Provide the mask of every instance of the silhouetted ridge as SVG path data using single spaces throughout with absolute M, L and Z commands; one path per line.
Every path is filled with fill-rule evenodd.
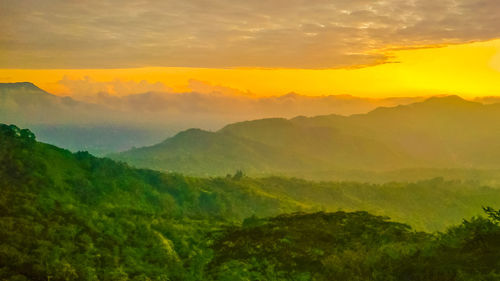
M 34 84 L 30 82 L 16 82 L 14 83 L 0 83 L 0 91 L 3 90 L 7 90 L 11 91 L 15 90 L 24 91 L 39 91 L 48 94 L 48 93 L 41 89 L 37 86 Z
M 500 107 L 465 100 L 457 96 L 433 97 L 421 102 L 393 107 L 381 107 L 368 113 L 348 116 L 329 115 L 312 117 L 299 117 L 291 119 L 272 118 L 241 122 L 230 124 L 218 131 L 209 133 L 196 130 L 189 130 L 163 143 L 154 150 L 135 150 L 133 156 L 124 151 L 116 158 L 145 167 L 197 174 L 223 175 L 232 167 L 245 168 L 249 174 L 280 173 L 292 176 L 311 177 L 333 178 L 334 171 L 357 170 L 383 172 L 391 170 L 431 168 L 436 169 L 463 169 L 473 167 L 481 169 L 500 169 L 500 150 L 494 149 L 500 142 L 500 134 L 496 128 L 500 120 Z
M 252 128 L 257 129 L 266 129 L 281 128 L 284 126 L 290 126 L 289 120 L 282 118 L 268 118 L 264 119 L 239 122 L 227 125 L 219 131 L 222 132 L 229 132 L 238 130 L 243 129 L 247 130 Z
M 192 128 L 184 131 L 182 131 L 176 134 L 173 138 L 177 138 L 196 137 L 201 137 L 212 134 L 214 133 L 197 128 Z
M 471 110 L 481 109 L 484 105 L 480 103 L 466 100 L 456 95 L 450 95 L 448 96 L 437 96 L 431 97 L 423 101 L 405 105 L 399 105 L 392 107 L 379 107 L 366 114 L 360 114 L 352 115 L 362 118 L 367 118 L 375 116 L 390 116 L 391 118 L 396 115 L 401 115 L 402 118 L 406 118 L 409 113 L 415 110 L 422 111 L 423 116 L 430 114 L 434 115 L 437 114 L 441 114 L 452 111 Z
M 415 103 L 418 104 L 425 104 L 444 105 L 454 105 L 452 106 L 461 105 L 480 105 L 479 103 L 466 100 L 456 95 L 451 95 L 447 96 L 439 96 L 431 97 L 424 101 L 420 103 Z

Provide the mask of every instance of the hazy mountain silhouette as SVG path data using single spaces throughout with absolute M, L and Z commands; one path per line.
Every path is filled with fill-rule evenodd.
M 153 143 L 168 135 L 168 129 L 154 130 L 149 126 L 145 126 L 140 122 L 133 115 L 101 105 L 83 102 L 75 100 L 70 97 L 60 97 L 48 93 L 29 82 L 22 82 L 18 83 L 0 83 L 0 122 L 15 123 L 32 129 L 42 141 L 57 145 L 73 150 L 87 150 L 95 153 L 115 151 L 122 149 L 127 149 L 135 145 L 144 145 Z
M 177 132 L 193 127 L 200 127 L 211 130 L 217 129 L 228 123 L 268 117 L 294 117 L 298 115 L 339 114 L 349 114 L 366 112 L 382 105 L 388 106 L 409 103 L 422 99 L 421 97 L 373 99 L 355 97 L 347 95 L 336 95 L 316 97 L 305 96 L 294 93 L 276 97 L 262 97 L 214 92 L 201 93 L 195 92 L 178 93 L 150 92 L 121 96 L 111 95 L 107 93 L 87 93 L 91 98 L 83 100 L 53 95 L 28 82 L 0 83 L 0 122 L 14 123 L 30 128 L 38 135 L 40 140 L 73 150 L 86 150 L 100 154 L 128 149 L 134 146 L 141 146 L 153 144 Z
M 281 171 L 300 170 L 322 167 L 326 170 L 337 169 L 382 169 L 424 167 L 497 167 L 498 154 L 489 152 L 497 139 L 493 125 L 498 119 L 498 105 L 465 101 L 458 97 L 435 97 L 419 103 L 410 103 L 423 98 L 395 98 L 377 99 L 361 98 L 344 95 L 317 97 L 308 97 L 293 93 L 278 97 L 261 98 L 225 95 L 221 93 L 159 93 L 153 92 L 119 97 L 103 94 L 93 103 L 53 95 L 28 82 L 15 83 L 0 83 L 0 122 L 15 123 L 32 129 L 42 141 L 73 150 L 86 150 L 96 153 L 109 153 L 156 143 L 178 131 L 193 127 L 213 130 L 232 122 L 270 116 L 286 117 L 326 112 L 345 114 L 368 111 L 378 106 L 385 105 L 390 107 L 380 107 L 367 114 L 359 114 L 348 117 L 340 115 L 325 115 L 314 117 L 299 117 L 291 119 L 268 119 L 231 124 L 209 137 L 214 139 L 224 137 L 224 141 L 208 148 L 203 143 L 204 137 L 199 138 L 200 153 L 194 156 L 189 147 L 183 150 L 166 149 L 173 154 L 160 161 L 161 156 L 155 154 L 155 159 L 164 164 L 153 163 L 158 168 L 180 170 L 187 169 L 196 173 L 233 172 L 235 167 L 258 171 Z M 206 166 L 207 158 L 220 164 Z M 153 165 L 147 158 L 142 165 L 149 166 Z M 224 145 L 230 140 L 238 145 Z M 241 147 L 235 151 L 231 151 L 231 147 Z M 137 164 L 138 159 L 129 159 Z
M 399 169 L 433 168 L 440 169 L 496 169 L 500 168 L 500 132 L 497 128 L 500 120 L 500 105 L 496 104 L 489 105 L 468 101 L 456 96 L 430 98 L 422 102 L 399 106 L 376 109 L 368 113 L 349 116 L 330 115 L 313 117 L 298 117 L 291 119 L 266 119 L 242 122 L 231 124 L 214 133 L 197 130 L 185 131 L 155 146 L 136 149 L 112 156 L 118 159 L 127 161 L 137 166 L 199 174 L 224 174 L 241 168 L 249 173 L 279 173 L 298 176 L 336 170 L 351 170 L 384 171 Z

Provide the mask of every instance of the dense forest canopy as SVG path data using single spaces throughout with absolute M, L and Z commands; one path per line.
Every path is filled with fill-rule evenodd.
M 200 178 L 136 168 L 105 158 L 97 158 L 85 152 L 74 153 L 36 141 L 33 132 L 10 125 L 0 125 L 0 278 L 7 280 L 332 280 L 456 280 L 499 280 L 500 242 L 499 210 L 486 208 L 486 218 L 480 216 L 482 206 L 500 206 L 500 190 L 475 183 L 437 179 L 413 183 L 394 183 L 379 185 L 348 182 L 314 182 L 282 177 L 250 178 L 239 172 L 224 177 Z M 395 222 L 384 216 L 395 218 L 403 223 Z

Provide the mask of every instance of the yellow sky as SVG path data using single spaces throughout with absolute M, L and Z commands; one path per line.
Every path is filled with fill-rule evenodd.
M 467 97 L 500 95 L 500 39 L 489 41 L 447 46 L 439 48 L 430 48 L 390 51 L 392 56 L 391 63 L 361 68 L 341 69 L 238 69 L 152 67 L 120 69 L 0 69 L 0 82 L 29 81 L 52 93 L 62 95 L 71 95 L 73 90 L 59 82 L 65 77 L 70 80 L 77 80 L 98 82 L 129 81 L 139 82 L 144 80 L 150 83 L 160 82 L 177 92 L 190 91 L 189 80 L 200 80 L 216 86 L 224 86 L 243 91 L 249 91 L 258 96 L 280 95 L 292 92 L 309 95 L 347 94 L 368 97 L 407 96 L 444 94 L 456 94 Z M 385 54 L 389 51 L 378 51 Z

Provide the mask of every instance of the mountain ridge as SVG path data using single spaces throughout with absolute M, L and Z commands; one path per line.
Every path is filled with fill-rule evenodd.
M 488 105 L 466 100 L 458 96 L 430 97 L 424 101 L 412 104 L 378 108 L 367 113 L 344 116 L 334 114 L 311 117 L 279 118 L 269 118 L 232 123 L 225 126 L 217 131 L 211 132 L 212 136 L 223 136 L 228 139 L 238 140 L 238 147 L 248 145 L 244 142 L 260 143 L 284 154 L 294 155 L 277 166 L 278 161 L 267 161 L 263 151 L 254 151 L 255 159 L 244 151 L 240 154 L 230 152 L 232 148 L 229 144 L 216 151 L 199 149 L 194 154 L 187 144 L 178 149 L 169 148 L 169 152 L 193 160 L 192 167 L 179 169 L 169 155 L 158 149 L 154 157 L 163 164 L 158 165 L 146 160 L 138 165 L 142 167 L 152 167 L 181 172 L 203 171 L 212 159 L 217 159 L 218 154 L 231 155 L 225 163 L 219 161 L 209 169 L 208 175 L 218 175 L 238 169 L 248 170 L 250 174 L 261 172 L 274 172 L 292 175 L 303 169 L 313 172 L 328 170 L 345 170 L 354 169 L 370 171 L 383 171 L 422 168 L 451 169 L 475 168 L 494 169 L 500 168 L 500 160 L 495 160 L 499 153 L 494 149 L 500 142 L 500 134 L 493 134 L 495 121 L 500 122 L 500 107 L 494 104 Z M 134 156 L 128 152 L 112 155 L 114 158 L 136 164 L 133 158 L 145 150 L 134 149 Z M 238 159 L 252 159 L 255 164 L 251 167 L 236 164 Z M 168 146 L 168 140 L 176 140 L 182 133 L 162 142 L 164 147 Z M 197 136 L 198 145 L 203 143 L 203 136 Z M 291 168 L 293 162 L 304 164 L 299 167 Z M 145 153 L 141 159 L 153 158 Z M 220 169 L 217 173 L 213 173 L 218 164 Z M 262 162 L 259 168 L 257 157 Z M 469 134 L 460 134 L 466 130 Z
M 86 150 L 102 155 L 157 143 L 178 132 L 193 127 L 200 127 L 206 130 L 214 131 L 219 129 L 228 132 L 242 125 L 253 125 L 252 121 L 240 123 L 244 120 L 265 120 L 275 116 L 284 116 L 286 120 L 276 121 L 284 123 L 291 122 L 293 126 L 312 127 L 306 130 L 300 129 L 293 133 L 304 142 L 309 141 L 300 134 L 321 136 L 321 132 L 332 137 L 335 132 L 346 137 L 351 136 L 358 139 L 351 143 L 363 142 L 367 139 L 377 142 L 366 132 L 381 124 L 358 124 L 363 121 L 352 121 L 357 118 L 380 118 L 379 123 L 385 115 L 386 122 L 399 122 L 416 123 L 411 119 L 413 113 L 403 117 L 386 115 L 387 107 L 391 113 L 396 108 L 407 111 L 414 107 L 423 107 L 418 103 L 406 104 L 420 100 L 415 98 L 396 98 L 374 99 L 340 95 L 309 97 L 293 93 L 279 97 L 271 97 L 248 101 L 249 97 L 234 97 L 197 93 L 182 93 L 176 94 L 160 93 L 119 97 L 106 94 L 96 103 L 81 101 L 68 96 L 64 97 L 53 95 L 28 82 L 15 83 L 0 83 L 0 121 L 18 124 L 32 129 L 43 141 L 67 148 L 73 151 Z M 440 119 L 450 119 L 461 110 L 465 110 L 469 107 L 476 107 L 477 112 L 483 111 L 482 107 L 457 97 L 449 97 L 437 99 L 428 99 L 423 105 L 430 110 L 432 104 L 449 104 L 449 116 L 441 115 Z M 500 104 L 488 105 L 490 113 L 480 113 L 494 116 L 493 109 L 500 109 Z M 320 104 L 322 108 L 313 117 L 310 113 Z M 283 130 L 289 125 L 278 126 L 284 140 L 286 134 Z M 321 163 L 320 157 L 313 156 L 307 163 L 315 160 Z M 462 118 L 461 122 L 475 122 L 470 118 Z M 399 145 L 390 143 L 389 147 L 394 147 L 397 151 Z M 368 114 L 350 113 L 369 110 Z M 250 118 L 256 114 L 266 118 Z M 435 120 L 427 119 L 433 127 Z M 481 138 L 489 137 L 483 132 Z M 404 103 L 404 106 L 391 106 Z M 389 154 L 402 154 L 398 151 Z M 329 114 L 320 114 L 326 110 Z M 357 148 L 364 148 L 360 143 Z M 238 106 L 227 106 L 234 103 Z M 334 153 L 330 157 L 338 157 Z M 297 147 L 297 142 L 291 144 Z
M 15 90 L 21 89 L 24 90 L 31 90 L 44 92 L 48 94 L 49 93 L 35 85 L 34 83 L 25 81 L 26 82 L 14 82 L 4 83 L 0 83 L 0 90 L 6 90 L 4 89 Z

